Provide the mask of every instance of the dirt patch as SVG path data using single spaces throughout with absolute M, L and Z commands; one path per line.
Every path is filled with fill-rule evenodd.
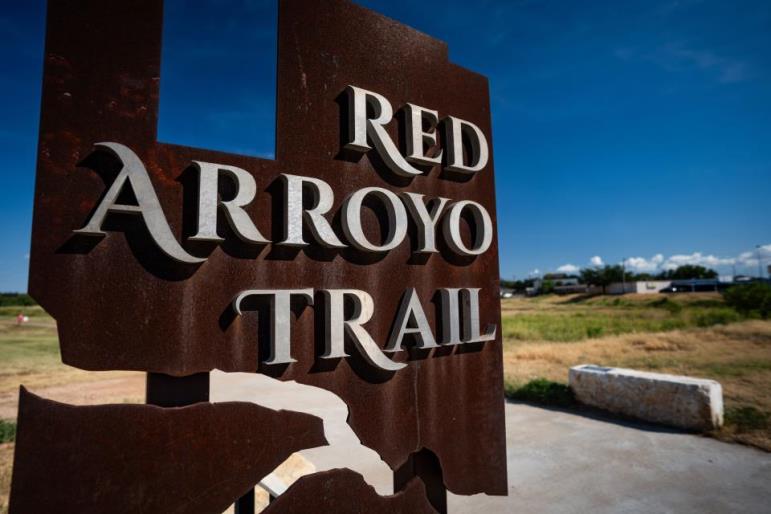
M 145 373 L 126 373 L 118 376 L 102 377 L 90 380 L 82 380 L 72 383 L 49 386 L 31 387 L 24 383 L 30 391 L 44 398 L 74 405 L 82 405 L 112 403 L 140 403 L 144 402 L 145 384 Z M 18 391 L 0 393 L 0 419 L 16 419 L 18 403 Z
M 8 504 L 12 473 L 12 466 L 14 447 L 14 443 L 8 443 L 4 444 L 0 444 L 0 513 L 5 514 L 8 509 Z

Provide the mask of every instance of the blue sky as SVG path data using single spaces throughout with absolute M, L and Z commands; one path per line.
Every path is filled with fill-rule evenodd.
M 505 1 L 497 2 L 368 0 L 360 3 L 449 43 L 451 60 L 490 77 L 502 276 L 522 278 L 534 272 L 584 267 L 593 262 L 618 263 L 625 259 L 630 268 L 647 271 L 688 263 L 708 264 L 724 273 L 757 273 L 756 244 L 766 264 L 771 264 L 771 14 L 771 1 L 752 1 Z M 272 155 L 274 136 L 275 25 L 276 9 L 274 1 L 171 1 L 167 1 L 159 137 L 164 141 L 264 156 Z M 0 291 L 26 290 L 44 33 L 44 1 L 3 1 L 0 17 L 1 100 L 0 151 L 2 158 L 0 197 Z

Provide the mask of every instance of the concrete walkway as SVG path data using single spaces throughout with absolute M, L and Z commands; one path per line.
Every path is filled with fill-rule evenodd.
M 506 404 L 509 496 L 505 499 L 483 496 L 453 497 L 449 503 L 451 512 L 599 513 L 771 513 L 771 454 L 739 445 L 720 442 L 710 438 L 664 430 L 646 425 L 615 422 L 518 404 Z
M 771 513 L 771 454 L 750 448 L 645 425 L 622 422 L 510 403 L 506 407 L 509 497 L 449 495 L 448 504 L 451 513 L 660 513 Z M 300 452 L 320 470 L 346 466 L 357 471 L 382 495 L 392 492 L 391 472 L 375 452 L 361 445 L 346 422 L 347 408 L 337 396 L 323 390 L 290 382 L 279 382 L 260 375 L 212 373 L 212 401 L 253 401 L 272 408 L 287 408 L 322 416 L 330 446 Z

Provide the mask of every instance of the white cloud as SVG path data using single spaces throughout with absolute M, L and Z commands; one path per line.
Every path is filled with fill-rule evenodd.
M 764 270 L 766 265 L 771 265 L 771 244 L 766 244 L 752 250 L 741 253 L 735 260 L 737 266 L 748 268 L 747 271 L 753 274 L 757 272 L 757 268 L 759 264 L 758 258 L 760 258 L 760 264 Z
M 746 272 L 757 273 L 758 258 L 760 254 L 761 264 L 764 270 L 766 265 L 771 265 L 771 242 L 741 253 L 735 257 L 722 257 L 711 254 L 705 254 L 701 252 L 694 252 L 690 254 L 676 254 L 666 257 L 659 252 L 649 258 L 639 257 L 629 257 L 624 260 L 625 267 L 630 271 L 641 273 L 657 273 L 661 271 L 672 270 L 685 265 L 697 265 L 718 270 L 727 268 L 731 266 L 736 266 L 737 274 Z M 579 266 L 568 263 L 559 267 L 555 270 L 561 273 L 574 274 L 580 271 Z M 598 254 L 589 259 L 589 264 L 593 267 L 600 267 L 606 264 Z M 540 275 L 540 269 L 535 269 L 530 272 L 530 276 Z
M 743 82 L 753 78 L 753 69 L 749 62 L 726 55 L 722 55 L 709 49 L 689 47 L 680 41 L 670 41 L 651 50 L 635 47 L 623 47 L 615 49 L 613 53 L 619 60 L 630 61 L 634 60 L 651 62 L 669 72 L 679 73 L 697 70 L 718 83 L 727 84 Z
M 750 71 L 747 63 L 737 60 L 718 55 L 711 51 L 688 48 L 678 44 L 669 44 L 663 50 L 664 59 L 671 59 L 675 67 L 694 68 L 707 71 L 713 74 L 719 83 L 730 83 L 741 82 L 750 78 Z
M 680 266 L 689 265 L 697 265 L 709 268 L 719 268 L 735 265 L 741 267 L 757 267 L 759 255 L 763 264 L 771 264 L 771 244 L 767 244 L 753 250 L 743 252 L 735 257 L 721 257 L 700 252 L 694 252 L 690 254 L 677 254 L 664 258 L 661 254 L 657 254 L 650 259 L 645 259 L 641 257 L 634 257 L 625 260 L 625 265 L 629 268 L 641 272 L 651 272 L 657 269 L 668 270 L 673 270 Z
M 28 253 L 26 254 L 25 254 L 24 258 L 25 260 L 29 260 L 30 256 L 30 254 Z
M 743 265 L 750 265 L 757 264 L 757 252 L 742 252 L 737 258 L 737 263 Z
M 624 260 L 624 264 L 626 268 L 637 272 L 655 272 L 664 261 L 664 256 L 661 254 L 657 254 L 649 259 L 646 259 L 642 257 L 631 257 Z
M 728 266 L 735 263 L 737 259 L 731 258 L 722 258 L 711 255 L 704 255 L 700 252 L 695 252 L 689 255 L 673 255 L 666 259 L 661 268 L 668 270 L 675 269 L 680 266 L 687 265 L 698 265 L 712 268 L 722 266 Z

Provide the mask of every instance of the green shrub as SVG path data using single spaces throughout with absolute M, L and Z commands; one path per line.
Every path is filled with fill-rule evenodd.
M 726 324 L 738 321 L 741 319 L 739 314 L 734 309 L 721 308 L 723 309 L 713 309 L 700 312 L 695 315 L 695 324 L 700 327 L 708 327 L 720 324 Z
M 701 299 L 688 302 L 689 307 L 694 308 L 717 308 L 725 306 L 725 302 L 721 299 Z
M 724 415 L 726 425 L 732 425 L 736 427 L 738 431 L 759 430 L 767 428 L 769 423 L 769 414 L 765 413 L 754 407 L 750 406 L 743 406 L 739 407 L 727 408 Z
M 757 359 L 738 359 L 733 361 L 723 362 L 718 362 L 706 363 L 699 367 L 712 376 L 721 377 L 742 377 L 748 374 L 762 372 L 771 371 L 771 360 Z
M 587 338 L 595 338 L 600 337 L 602 336 L 604 332 L 604 328 L 600 326 L 590 326 L 586 328 Z
M 665 309 L 671 314 L 677 314 L 681 312 L 683 308 L 681 304 L 674 301 L 667 297 L 665 297 L 660 299 L 652 301 L 649 305 L 652 307 Z
M 27 294 L 19 293 L 0 293 L 0 306 L 4 307 L 7 306 L 33 306 L 38 304 Z
M 505 394 L 507 398 L 514 400 L 544 405 L 565 407 L 575 405 L 576 401 L 572 390 L 566 385 L 541 378 L 537 378 L 521 386 L 506 383 L 505 388 Z
M 731 306 L 741 313 L 746 315 L 758 313 L 765 320 L 771 312 L 771 285 L 764 283 L 753 283 L 751 284 L 736 286 L 730 288 L 724 292 L 724 298 L 727 304 Z
M 4 443 L 11 442 L 15 441 L 16 431 L 16 423 L 12 421 L 0 420 L 0 443 Z

